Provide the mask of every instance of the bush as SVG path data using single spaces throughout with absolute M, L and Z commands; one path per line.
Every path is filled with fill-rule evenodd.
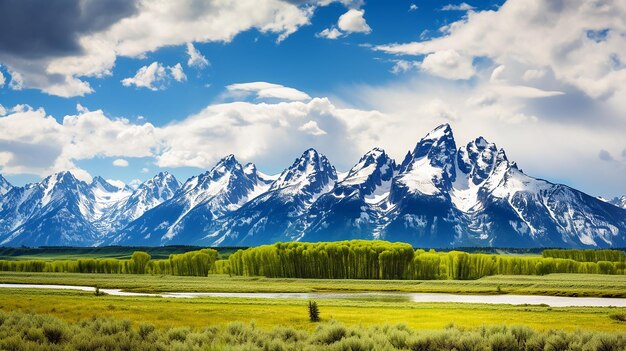
M 69 323 L 49 316 L 16 312 L 8 314 L 0 311 L 0 350 L 56 351 L 61 350 L 133 350 L 142 351 L 171 350 L 202 350 L 317 351 L 370 351 L 374 350 L 389 351 L 397 350 L 436 351 L 486 351 L 509 350 L 540 351 L 574 350 L 587 351 L 609 351 L 626 350 L 626 333 L 562 332 L 540 332 L 524 327 L 486 327 L 465 330 L 454 326 L 438 331 L 413 330 L 401 325 L 368 327 L 356 326 L 346 326 L 336 322 L 320 323 L 314 331 L 299 330 L 287 327 L 277 327 L 268 331 L 256 328 L 253 324 L 233 323 L 226 326 L 211 326 L 200 331 L 187 328 L 159 328 L 145 323 L 134 327 L 127 321 L 111 318 L 94 317 L 74 323 Z
M 621 322 L 626 322 L 626 314 L 612 314 L 608 316 L 610 317 L 609 318 L 616 321 Z
M 47 340 L 51 343 L 56 344 L 61 342 L 62 341 L 65 334 L 65 331 L 63 327 L 59 325 L 45 325 L 43 328 L 43 333 Z
M 488 339 L 492 351 L 515 351 L 519 349 L 517 341 L 512 334 L 497 333 L 490 336 L 489 341 Z
M 145 340 L 155 329 L 154 325 L 148 324 L 141 324 L 139 327 L 139 335 L 141 338 Z
M 187 335 L 188 335 L 190 331 L 188 329 L 184 328 L 177 328 L 169 330 L 168 335 L 168 339 L 172 341 L 178 341 L 183 342 L 187 339 Z
M 331 323 L 331 324 L 317 329 L 316 334 L 316 342 L 319 343 L 329 345 L 334 343 L 340 340 L 346 336 L 347 330 L 345 326 L 335 323 Z

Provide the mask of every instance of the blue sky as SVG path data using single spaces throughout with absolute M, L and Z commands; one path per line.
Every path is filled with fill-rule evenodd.
M 127 182 L 143 180 L 164 169 L 174 174 L 182 181 L 209 168 L 222 156 L 233 153 L 243 162 L 254 161 L 263 172 L 278 173 L 307 147 L 317 147 L 341 170 L 348 170 L 364 152 L 379 145 L 399 160 L 423 135 L 441 123 L 451 123 L 460 146 L 481 134 L 498 145 L 530 175 L 574 186 L 593 195 L 614 196 L 626 193 L 626 113 L 625 6 L 618 1 L 577 2 L 525 1 L 520 0 L 471 2 L 425 1 L 330 1 L 284 2 L 276 0 L 224 3 L 137 1 L 114 2 L 103 12 L 86 0 L 66 1 L 60 16 L 47 27 L 4 21 L 0 43 L 0 173 L 18 186 L 68 168 L 86 177 L 98 175 Z M 30 24 L 49 10 L 26 1 L 0 11 L 6 16 L 30 16 Z M 190 62 L 189 43 L 209 64 Z M 136 75 L 144 67 L 159 70 L 160 74 Z M 341 33 L 337 38 L 323 37 L 324 29 Z

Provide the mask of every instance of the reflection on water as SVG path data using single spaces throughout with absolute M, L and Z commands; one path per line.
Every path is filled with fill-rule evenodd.
M 437 293 L 366 292 L 338 293 L 327 292 L 311 293 L 241 293 L 219 292 L 204 293 L 188 292 L 172 292 L 151 294 L 145 293 L 124 292 L 119 289 L 100 289 L 100 291 L 112 296 L 138 296 L 176 298 L 212 297 L 233 298 L 284 299 L 304 299 L 308 300 L 315 299 L 336 299 L 358 301 L 401 302 L 432 303 L 444 302 L 458 303 L 504 304 L 521 305 L 547 305 L 553 307 L 570 307 L 574 306 L 607 307 L 611 306 L 620 307 L 626 307 L 626 298 L 597 298 L 521 295 L 464 295 Z M 0 284 L 0 288 L 50 289 L 63 290 L 75 290 L 93 292 L 96 288 L 85 286 L 50 285 L 26 284 Z

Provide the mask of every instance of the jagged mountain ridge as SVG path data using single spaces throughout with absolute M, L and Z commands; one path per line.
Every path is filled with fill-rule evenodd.
M 14 187 L 0 198 L 0 245 L 7 246 L 92 246 L 102 244 L 124 219 L 141 216 L 141 209 L 154 207 L 159 203 L 158 199 L 142 196 L 148 189 L 156 187 L 159 181 L 158 176 L 142 184 L 134 192 L 130 187 L 117 185 L 95 176 L 90 184 L 79 180 L 69 171 L 54 174 L 36 183 L 29 184 L 23 187 Z M 154 189 L 156 193 L 162 196 L 167 192 Z
M 308 149 L 288 168 L 282 172 L 265 193 L 261 194 L 242 206 L 237 210 L 223 217 L 221 226 L 204 237 L 201 241 L 212 245 L 239 246 L 256 245 L 279 241 L 287 241 L 298 240 L 298 236 L 302 229 L 298 224 L 298 219 L 307 213 L 312 204 L 324 193 L 328 192 L 334 185 L 338 178 L 336 171 L 325 156 L 320 154 L 315 149 Z
M 366 153 L 350 171 L 340 176 L 325 156 L 312 149 L 307 150 L 279 175 L 271 177 L 259 172 L 253 164 L 241 165 L 233 155 L 226 156 L 211 170 L 189 179 L 181 187 L 171 176 L 157 175 L 165 196 L 154 196 L 157 200 L 152 202 L 145 199 L 146 189 L 137 189 L 133 194 L 95 177 L 91 187 L 110 195 L 108 200 L 85 184 L 76 184 L 64 203 L 59 203 L 56 220 L 40 221 L 37 216 L 15 217 L 25 219 L 19 226 L 6 223 L 8 197 L 15 199 L 21 188 L 12 188 L 0 201 L 0 242 L 7 246 L 41 242 L 46 229 L 70 244 L 91 245 L 107 244 L 134 245 L 190 244 L 197 245 L 249 246 L 284 241 L 322 241 L 352 239 L 380 239 L 409 242 L 415 246 L 443 248 L 462 246 L 530 247 L 626 247 L 626 210 L 568 187 L 528 176 L 495 145 L 480 137 L 458 148 L 450 125 L 441 125 L 422 138 L 399 165 L 378 147 Z M 75 227 L 86 232 L 82 237 L 67 234 L 76 232 Z M 135 200 L 140 198 L 148 205 L 139 206 Z
M 191 178 L 184 183 L 175 196 L 150 210 L 134 221 L 112 238 L 111 243 L 116 244 L 129 245 L 133 243 L 143 243 L 151 245 L 159 245 L 164 242 L 185 244 L 199 240 L 205 232 L 211 231 L 215 224 L 213 220 L 238 208 L 242 203 L 269 188 L 270 182 L 266 176 L 257 171 L 255 165 L 249 164 L 243 167 L 232 154 L 220 160 L 213 169 L 202 174 Z M 186 233 L 185 237 L 179 234 Z
M 616 197 L 609 201 L 608 202 L 618 207 L 626 209 L 626 195 L 620 197 Z
M 13 188 L 12 184 L 10 184 L 1 174 L 0 177 L 0 197 L 3 196 Z

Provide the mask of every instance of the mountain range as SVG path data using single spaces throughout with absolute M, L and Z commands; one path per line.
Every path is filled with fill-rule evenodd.
M 378 239 L 407 242 L 417 247 L 436 248 L 465 247 L 590 247 L 595 248 L 626 247 L 626 197 L 605 201 L 569 187 L 526 175 L 516 164 L 508 159 L 504 150 L 480 137 L 458 148 L 451 127 L 445 123 L 429 133 L 398 164 L 383 149 L 375 148 L 368 152 L 347 173 L 338 173 L 326 157 L 313 149 L 307 150 L 284 171 L 274 176 L 263 174 L 251 163 L 243 165 L 232 155 L 226 156 L 211 169 L 180 184 L 173 175 L 163 171 L 134 189 L 99 177 L 88 183 L 77 179 L 69 172 L 61 172 L 23 187 L 14 187 L 0 175 L 0 246 L 91 246 L 108 245 L 149 246 L 179 244 L 214 246 L 251 246 L 284 241 L 329 241 L 351 239 Z

